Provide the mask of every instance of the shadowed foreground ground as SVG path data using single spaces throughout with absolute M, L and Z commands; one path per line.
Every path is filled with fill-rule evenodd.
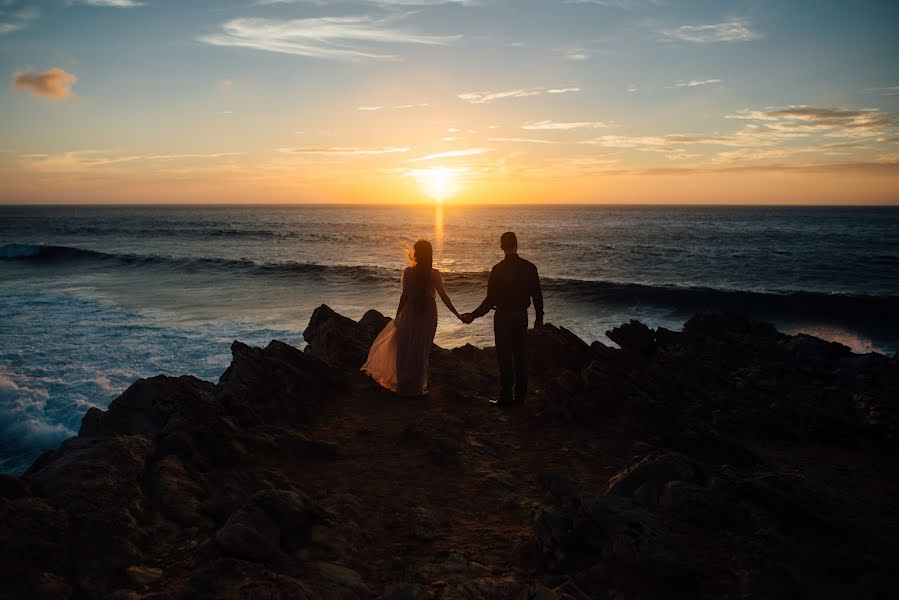
M 782 335 L 769 326 L 730 316 L 694 316 L 681 332 L 653 331 L 634 321 L 609 333 L 621 349 L 587 345 L 565 330 L 549 326 L 531 335 L 535 388 L 527 405 L 501 411 L 487 402 L 497 394 L 492 349 L 433 350 L 429 399 L 397 399 L 356 372 L 371 341 L 387 320 L 372 310 L 358 324 L 322 306 L 315 312 L 306 333 L 306 353 L 275 341 L 263 350 L 234 342 L 232 363 L 216 385 L 189 377 L 158 377 L 137 381 L 105 411 L 90 409 L 78 436 L 40 457 L 23 477 L 0 476 L 0 598 L 381 598 L 400 599 L 771 598 L 885 598 L 894 595 L 899 574 L 899 365 L 895 356 L 860 355 L 813 337 Z

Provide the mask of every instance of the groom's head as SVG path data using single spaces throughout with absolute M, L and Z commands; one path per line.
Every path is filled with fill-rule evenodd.
M 518 244 L 516 234 L 510 231 L 502 234 L 500 241 L 501 249 L 507 254 L 513 254 L 517 253 Z

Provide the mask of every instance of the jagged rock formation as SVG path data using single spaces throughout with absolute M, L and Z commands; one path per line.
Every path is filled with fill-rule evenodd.
M 432 394 L 426 401 L 405 401 L 379 389 L 358 372 L 371 342 L 389 319 L 371 310 L 357 323 L 322 305 L 311 317 L 305 352 L 276 341 L 261 349 L 234 342 L 232 362 L 216 384 L 189 377 L 155 377 L 137 381 L 107 408 L 87 411 L 78 436 L 39 457 L 23 477 L 0 476 L 0 598 L 289 598 L 488 599 L 544 600 L 602 598 L 880 598 L 892 596 L 899 581 L 899 464 L 899 365 L 895 356 L 861 355 L 812 337 L 783 335 L 768 325 L 726 315 L 697 315 L 679 333 L 631 322 L 608 332 L 619 348 L 585 343 L 566 330 L 549 325 L 530 334 L 535 391 L 525 407 L 502 411 L 486 402 L 497 393 L 493 350 L 470 347 L 432 351 Z

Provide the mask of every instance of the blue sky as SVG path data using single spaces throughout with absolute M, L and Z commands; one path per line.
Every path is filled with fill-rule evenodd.
M 0 173 L 8 183 L 0 201 L 258 201 L 415 201 L 435 167 L 455 180 L 466 201 L 667 201 L 663 190 L 700 185 L 696 201 L 747 201 L 749 190 L 760 201 L 896 202 L 899 123 L 898 2 L 607 0 L 479 0 L 444 2 L 436 0 L 205 0 L 0 0 L 0 67 L 9 84 L 0 91 Z M 690 200 L 684 191 L 669 199 Z

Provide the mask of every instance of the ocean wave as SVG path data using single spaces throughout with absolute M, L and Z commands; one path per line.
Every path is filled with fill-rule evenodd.
M 585 280 L 573 278 L 545 277 L 541 279 L 546 292 L 564 300 L 599 306 L 633 306 L 645 305 L 664 308 L 684 314 L 705 311 L 730 311 L 762 316 L 800 318 L 826 317 L 845 322 L 883 323 L 887 328 L 899 310 L 899 296 L 877 296 L 795 290 L 759 291 Z M 274 263 L 261 263 L 243 259 L 175 257 L 152 255 L 114 254 L 72 247 L 31 244 L 10 244 L 0 247 L 0 260 L 17 260 L 44 263 L 91 261 L 133 268 L 152 266 L 185 271 L 213 270 L 228 274 L 241 274 L 280 277 L 295 277 L 333 278 L 359 283 L 391 284 L 399 281 L 399 270 L 373 266 L 327 265 L 294 262 Z M 460 289 L 483 289 L 489 276 L 488 272 L 445 272 L 444 278 L 448 285 Z

